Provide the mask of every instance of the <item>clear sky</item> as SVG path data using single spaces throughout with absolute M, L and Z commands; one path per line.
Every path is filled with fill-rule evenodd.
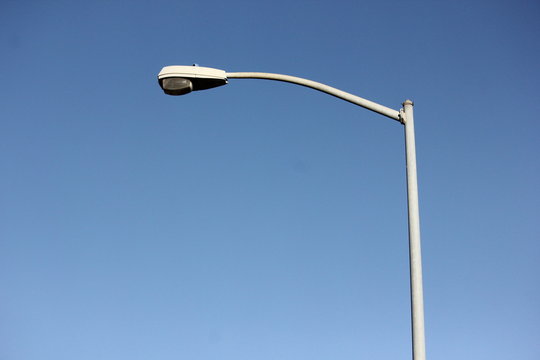
M 231 80 L 227 86 L 182 97 L 165 96 L 157 84 L 157 74 L 164 65 L 201 65 L 232 71 L 261 71 L 294 75 L 325 83 L 396 109 L 408 98 L 414 99 L 419 176 L 428 359 L 540 359 L 540 141 L 540 6 L 538 1 L 280 1 L 72 1 L 1 1 L 0 12 L 0 360 L 94 360 L 183 359 L 188 360 L 407 359 L 411 357 L 405 174 L 403 128 L 399 123 L 314 90 L 288 84 L 261 80 Z

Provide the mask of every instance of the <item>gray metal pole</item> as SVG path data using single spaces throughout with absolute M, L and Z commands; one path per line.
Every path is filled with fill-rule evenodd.
M 406 155 L 407 179 L 408 209 L 409 237 L 410 280 L 411 294 L 411 306 L 413 349 L 413 360 L 425 360 L 425 345 L 424 314 L 422 272 L 419 214 L 417 176 L 414 124 L 413 109 L 413 102 L 407 99 L 403 104 L 404 118 Z
M 293 76 L 273 73 L 251 72 L 227 72 L 226 74 L 227 78 L 248 79 L 259 79 L 280 81 L 287 82 L 311 88 L 331 95 L 360 106 L 398 121 L 400 121 L 400 113 L 397 111 L 382 105 L 324 84 L 310 80 Z

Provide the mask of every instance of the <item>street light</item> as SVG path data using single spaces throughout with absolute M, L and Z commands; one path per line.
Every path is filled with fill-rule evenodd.
M 420 238 L 417 175 L 413 107 L 413 101 L 407 100 L 402 104 L 403 108 L 398 111 L 329 86 L 313 81 L 288 75 L 254 72 L 235 72 L 229 73 L 222 70 L 195 66 L 165 66 L 158 75 L 158 81 L 165 93 L 171 95 L 183 95 L 193 91 L 209 89 L 227 84 L 229 79 L 236 78 L 261 79 L 288 82 L 312 88 L 347 101 L 383 115 L 404 124 L 405 136 L 407 179 L 409 243 L 412 338 L 413 360 L 425 360 L 424 306 L 423 301 L 422 268 Z

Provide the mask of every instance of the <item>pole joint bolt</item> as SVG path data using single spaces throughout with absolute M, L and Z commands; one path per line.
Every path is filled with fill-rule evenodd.
M 402 107 L 399 111 L 399 117 L 398 121 L 402 124 L 405 124 L 406 122 L 406 117 L 405 112 L 403 108 Z

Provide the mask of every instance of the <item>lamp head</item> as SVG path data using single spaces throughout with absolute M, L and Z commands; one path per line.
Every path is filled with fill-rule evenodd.
M 166 94 L 171 95 L 183 95 L 195 91 L 208 89 L 227 84 L 227 79 L 225 71 L 217 69 L 195 66 L 167 66 L 162 69 L 158 75 L 158 80 L 161 87 Z

